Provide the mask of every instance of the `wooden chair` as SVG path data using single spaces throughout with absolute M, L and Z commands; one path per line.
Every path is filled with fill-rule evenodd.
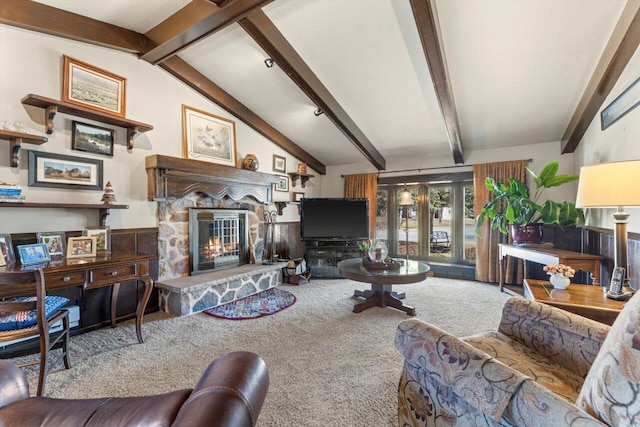
M 0 333 L 0 343 L 30 337 L 39 336 L 40 344 L 40 359 L 20 366 L 21 367 L 40 364 L 37 396 L 43 395 L 48 367 L 48 352 L 56 346 L 61 346 L 64 364 L 66 369 L 70 368 L 68 347 L 69 337 L 69 322 L 68 311 L 61 309 L 69 299 L 61 297 L 46 296 L 44 274 L 40 268 L 29 271 L 9 272 L 0 272 L 0 293 L 4 298 L 0 303 L 0 316 L 2 329 Z M 62 330 L 50 334 L 50 329 L 57 321 L 62 321 Z

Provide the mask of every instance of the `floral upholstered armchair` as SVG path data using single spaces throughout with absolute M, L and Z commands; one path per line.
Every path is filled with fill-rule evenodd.
M 398 422 L 402 426 L 640 426 L 640 295 L 634 295 L 611 327 L 553 307 L 521 298 L 512 298 L 506 302 L 498 330 L 460 339 L 417 319 L 410 319 L 399 323 L 394 343 L 405 359 L 398 392 Z

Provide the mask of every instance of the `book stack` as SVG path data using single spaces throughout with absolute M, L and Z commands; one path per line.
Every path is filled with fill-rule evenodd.
M 13 183 L 0 181 L 0 202 L 13 202 L 15 203 L 24 202 L 26 198 L 25 196 L 21 194 L 21 188 L 17 184 Z

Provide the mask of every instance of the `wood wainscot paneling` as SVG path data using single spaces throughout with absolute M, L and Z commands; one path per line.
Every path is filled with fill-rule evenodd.
M 304 255 L 304 244 L 300 237 L 300 222 L 283 222 L 281 223 L 276 223 L 276 235 L 275 239 L 276 245 L 276 252 L 280 259 L 291 259 L 302 258 Z

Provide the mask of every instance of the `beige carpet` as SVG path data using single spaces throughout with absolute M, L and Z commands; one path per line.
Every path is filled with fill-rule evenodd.
M 396 325 L 409 316 L 393 309 L 373 308 L 359 314 L 351 313 L 355 300 L 351 295 L 355 289 L 367 289 L 365 284 L 344 280 L 313 280 L 301 286 L 281 285 L 298 297 L 295 305 L 274 315 L 252 320 L 236 321 L 220 319 L 201 314 L 179 318 L 169 318 L 159 312 L 145 317 L 143 332 L 146 342 L 138 346 L 132 324 L 124 324 L 115 329 L 104 329 L 72 338 L 72 369 L 55 371 L 49 375 L 46 394 L 53 397 L 78 398 L 151 394 L 192 387 L 208 363 L 219 355 L 236 350 L 252 351 L 262 356 L 270 371 L 270 389 L 259 419 L 259 426 L 390 426 L 396 424 L 397 386 L 403 361 L 393 344 Z M 494 286 L 480 283 L 429 277 L 425 282 L 393 288 L 407 293 L 406 304 L 416 306 L 417 317 L 461 336 L 496 329 L 502 305 L 508 297 Z

